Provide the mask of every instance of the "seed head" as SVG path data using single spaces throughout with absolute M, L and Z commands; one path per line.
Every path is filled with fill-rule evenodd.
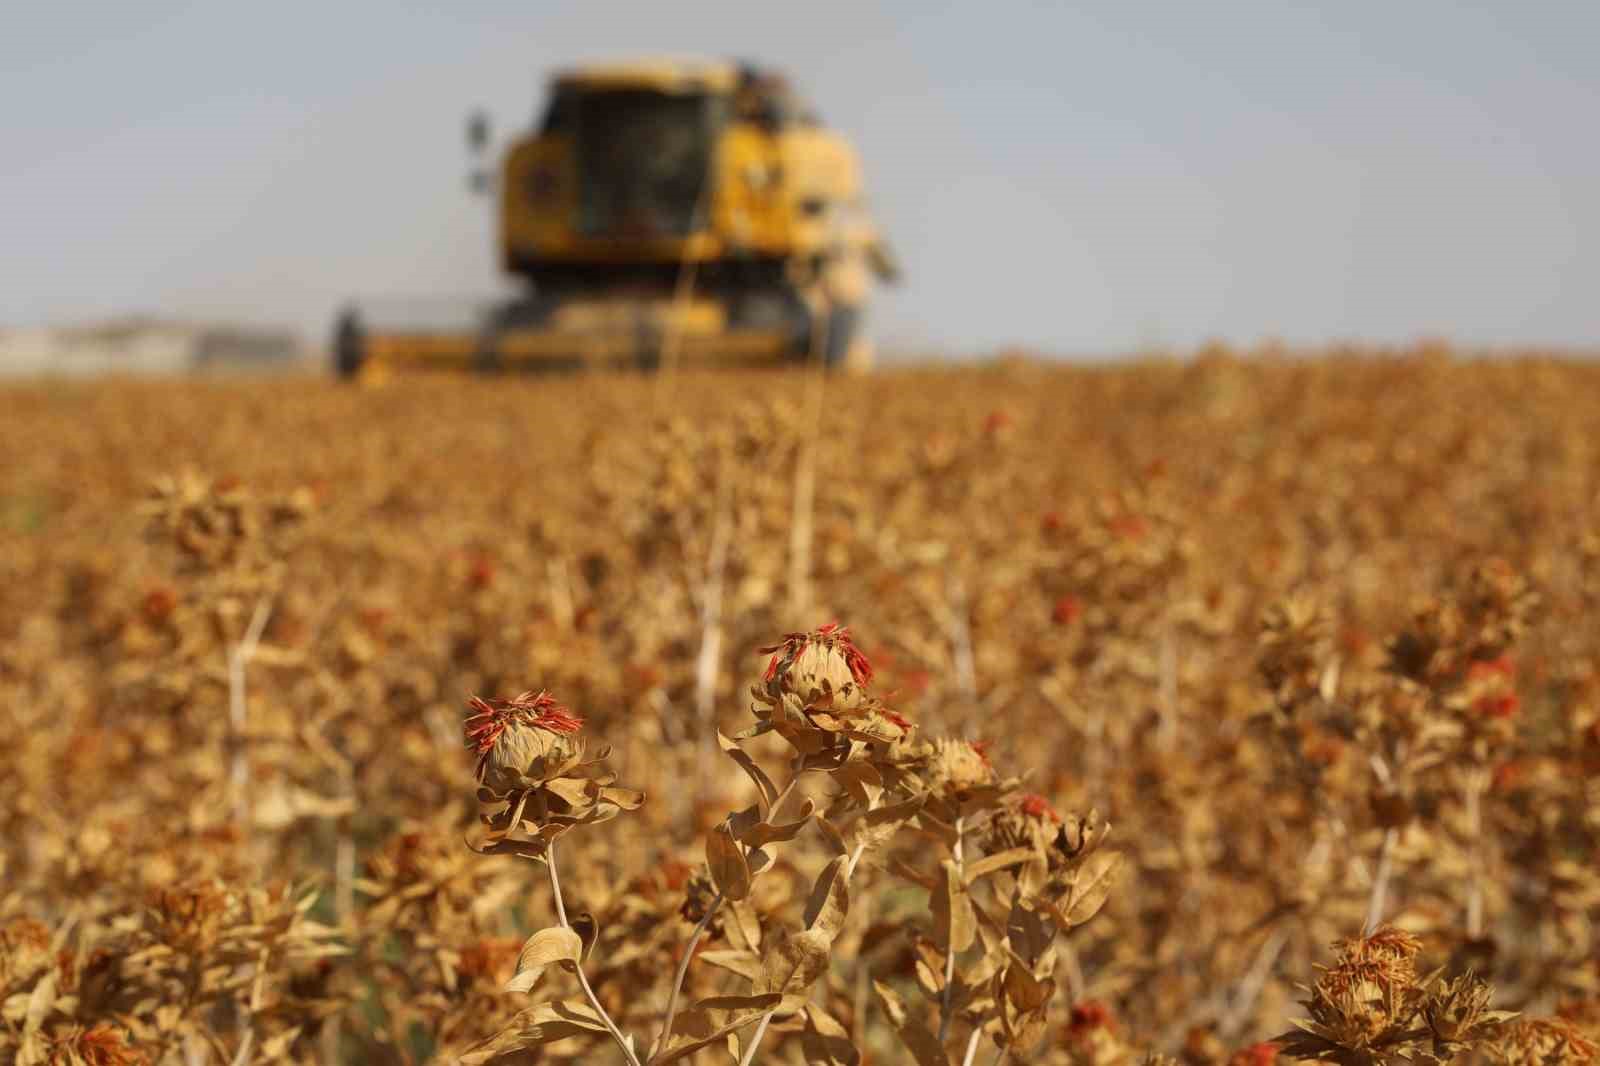
M 1562 1019 L 1520 1019 L 1506 1026 L 1501 1035 L 1489 1048 L 1491 1061 L 1506 1066 L 1589 1066 L 1600 1059 L 1600 1048 L 1569 1021 Z
M 762 678 L 770 696 L 792 695 L 798 698 L 802 707 L 826 706 L 836 710 L 854 710 L 865 698 L 865 690 L 874 676 L 871 664 L 855 645 L 847 629 L 834 622 L 810 632 L 788 634 L 780 644 L 759 649 L 770 657 Z
M 67 1034 L 52 1041 L 54 1053 L 49 1061 L 94 1066 L 146 1066 L 151 1060 L 146 1053 L 129 1044 L 123 1031 L 107 1023 L 102 1022 L 86 1029 L 75 1028 Z
M 940 738 L 935 741 L 929 764 L 930 783 L 936 792 L 955 794 L 995 784 L 996 775 L 985 751 L 987 745 L 958 739 Z
M 1047 820 L 1058 824 L 1061 818 L 1045 798 L 1037 794 L 1030 793 L 1023 796 L 1019 804 L 1020 809 L 1024 815 L 1037 820 Z
M 1071 1010 L 1069 1022 L 1069 1031 L 1075 1035 L 1103 1028 L 1113 1028 L 1115 1023 L 1111 1010 L 1105 1003 L 1097 1000 L 1090 1000 L 1075 1004 Z
M 493 788 L 509 787 L 520 778 L 544 779 L 557 773 L 583 749 L 576 735 L 584 723 L 546 691 L 528 691 L 510 699 L 471 697 L 463 727 L 467 745 L 479 755 L 477 773 L 479 780 Z
M 1241 1049 L 1231 1056 L 1228 1066 L 1273 1066 L 1281 1049 L 1279 1044 L 1267 1040 Z

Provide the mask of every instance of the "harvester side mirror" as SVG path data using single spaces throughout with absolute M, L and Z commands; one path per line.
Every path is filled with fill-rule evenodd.
M 469 152 L 475 157 L 481 157 L 488 148 L 491 134 L 490 119 L 485 111 L 479 109 L 472 112 L 468 117 L 466 125 L 466 135 Z
M 869 264 L 881 281 L 892 284 L 902 280 L 903 272 L 900 260 L 886 240 L 879 238 L 867 246 L 867 255 Z
M 491 128 L 489 116 L 484 110 L 478 109 L 469 114 L 466 124 L 466 138 L 473 165 L 468 175 L 468 188 L 475 195 L 487 195 L 492 189 L 493 183 L 491 171 L 483 163 L 491 138 Z

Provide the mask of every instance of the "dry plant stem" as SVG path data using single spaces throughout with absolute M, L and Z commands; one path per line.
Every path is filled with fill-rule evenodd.
M 855 966 L 853 996 L 853 1014 L 850 1038 L 853 1046 L 859 1048 L 864 1045 L 868 1007 L 870 973 L 864 961 L 858 956 Z
M 231 1066 L 248 1066 L 253 1051 L 254 1035 L 254 1029 L 247 1029 L 234 1056 L 231 1061 Z
M 748 1045 L 739 1062 L 739 1066 L 749 1066 L 754 1060 L 756 1053 L 775 1012 L 768 1012 L 761 1017 L 756 1029 L 752 1034 Z
M 354 885 L 356 866 L 356 850 L 350 814 L 338 817 L 335 850 L 335 907 L 338 924 L 342 928 L 350 921 L 354 912 Z M 343 790 L 347 796 L 354 796 L 354 787 L 351 781 L 345 780 Z
M 1170 624 L 1163 628 L 1159 649 L 1159 698 L 1160 722 L 1157 737 L 1159 749 L 1170 752 L 1176 744 L 1178 718 L 1178 665 L 1177 642 Z
M 746 1066 L 753 1061 L 755 1053 L 775 1012 L 770 1011 L 762 1017 L 746 1051 L 740 1061 L 740 1066 Z M 845 864 L 845 877 L 847 884 L 865 851 L 865 842 L 856 845 Z M 788 791 L 787 787 L 782 795 L 774 804 L 772 809 L 775 811 Z M 791 780 L 790 787 L 794 784 Z
M 810 580 L 813 537 L 817 447 L 822 406 L 824 373 L 818 356 L 807 367 L 805 429 L 799 445 L 800 452 L 795 468 L 790 539 L 789 606 L 792 621 L 801 625 L 810 609 Z M 818 333 L 826 333 L 826 325 Z
M 696 945 L 725 900 L 722 893 L 718 892 L 691 934 L 682 953 L 669 994 L 662 1028 L 654 1046 L 655 1053 L 666 1046 L 677 1011 L 678 1001 Z M 773 801 L 767 812 L 768 820 L 776 817 L 806 771 L 801 770 L 797 759 L 789 780 Z M 853 859 L 846 871 L 847 877 L 854 864 Z M 854 858 L 859 858 L 859 847 Z
M 1481 774 L 1475 771 L 1469 771 L 1464 797 L 1467 814 L 1470 852 L 1468 896 L 1466 918 L 1466 933 L 1471 940 L 1482 939 L 1484 922 L 1483 905 L 1484 864 L 1483 856 L 1482 807 L 1481 801 L 1484 783 Z
M 1061 955 L 1065 968 L 1068 991 L 1074 1003 L 1084 997 L 1086 984 L 1078 954 L 1070 941 L 1063 938 L 1061 945 Z
M 1227 1039 L 1237 1036 L 1248 1020 L 1251 1012 L 1288 939 L 1288 931 L 1282 927 L 1272 932 L 1261 946 L 1250 968 L 1242 980 L 1234 998 L 1218 1027 L 1220 1035 Z
M 248 708 L 246 686 L 246 669 L 256 650 L 272 611 L 273 603 L 271 595 L 262 595 L 257 602 L 245 633 L 238 644 L 231 648 L 228 657 L 230 730 L 232 745 L 230 783 L 233 793 L 233 809 L 235 821 L 245 827 L 248 820 L 250 766 L 245 737 L 248 721 Z
M 965 586 L 960 577 L 953 574 L 949 582 L 948 591 L 950 603 L 950 638 L 957 683 L 964 700 L 970 705 L 975 705 L 977 700 L 977 688 L 974 651 L 972 646 L 968 600 Z
M 846 881 L 848 882 L 852 875 L 864 852 L 865 843 L 857 845 L 850 855 L 845 867 Z
M 1393 828 L 1385 829 L 1378 855 L 1377 866 L 1372 885 L 1364 930 L 1369 933 L 1377 928 L 1381 922 L 1386 908 L 1387 887 L 1392 871 L 1392 855 L 1397 836 L 1397 830 Z
M 941 1046 L 947 1040 L 951 1019 L 951 1002 L 955 969 L 956 953 L 953 943 L 947 943 L 944 982 L 941 998 L 938 1040 Z M 954 825 L 956 837 L 952 852 L 959 880 L 964 872 L 963 843 L 964 827 L 964 818 L 958 816 Z
M 630 1066 L 641 1066 L 628 1041 L 599 1001 L 588 981 L 580 961 L 574 964 L 574 970 L 587 1000 L 623 1053 Z M 547 846 L 546 861 L 550 884 L 559 922 L 562 927 L 571 929 L 566 913 L 559 882 L 555 851 L 555 842 L 551 841 Z
M 732 524 L 732 482 L 731 463 L 725 458 L 719 471 L 716 505 L 702 596 L 700 649 L 696 669 L 696 715 L 702 738 L 714 726 L 715 712 L 714 703 L 722 634 L 721 620 L 724 583 Z M 698 742 L 695 746 L 697 775 L 703 779 L 708 771 L 708 747 Z M 684 796 L 686 804 L 691 797 L 686 790 Z
M 973 1030 L 967 1043 L 961 1066 L 970 1066 L 974 1063 L 982 1035 L 981 1027 Z
M 570 632 L 574 625 L 575 611 L 572 593 L 570 575 L 563 557 L 556 556 L 547 561 L 547 574 L 550 591 L 551 611 L 558 625 L 563 631 Z
M 719 891 L 691 933 L 682 952 L 669 993 L 663 1024 L 655 1045 L 657 1051 L 664 1046 L 669 1037 L 676 1014 L 682 987 L 697 944 L 722 904 L 725 897 Z

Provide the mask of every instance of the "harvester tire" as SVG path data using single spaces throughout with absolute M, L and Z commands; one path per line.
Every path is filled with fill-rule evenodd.
M 366 360 L 365 332 L 359 312 L 351 306 L 341 313 L 336 323 L 333 346 L 333 363 L 336 374 L 342 379 L 349 380 L 357 376 Z
M 862 306 L 855 304 L 839 304 L 830 308 L 825 321 L 826 335 L 824 339 L 823 360 L 825 365 L 831 368 L 842 368 L 853 364 L 852 353 L 864 340 L 862 328 L 864 315 Z

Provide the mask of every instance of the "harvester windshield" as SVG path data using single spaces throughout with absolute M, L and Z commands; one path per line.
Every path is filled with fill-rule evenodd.
M 646 90 L 614 89 L 579 93 L 570 103 L 571 132 L 576 138 L 581 190 L 578 227 L 584 235 L 602 237 L 662 237 L 687 235 L 699 227 L 698 213 L 724 111 L 724 97 L 708 93 L 672 93 Z

